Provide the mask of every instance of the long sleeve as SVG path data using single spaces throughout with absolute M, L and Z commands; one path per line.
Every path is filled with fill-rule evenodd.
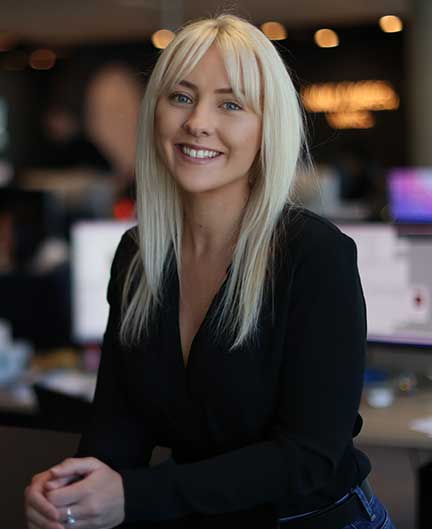
M 139 465 L 144 466 L 148 465 L 154 445 L 153 438 L 149 425 L 144 422 L 142 416 L 134 412 L 134 406 L 128 399 L 122 363 L 128 360 L 122 358 L 122 347 L 119 342 L 118 333 L 120 318 L 121 271 L 124 267 L 129 245 L 128 234 L 125 234 L 118 247 L 111 268 L 111 273 L 107 293 L 107 299 L 110 306 L 106 330 L 104 334 L 96 387 L 92 408 L 90 423 L 82 436 L 75 457 L 94 456 L 115 469 Z
M 365 355 L 366 335 L 365 305 L 357 268 L 357 256 L 354 241 L 332 228 L 323 240 L 315 236 L 311 242 L 303 246 L 292 266 L 291 276 L 284 285 L 289 293 L 285 297 L 284 320 L 275 332 L 284 332 L 284 358 L 280 375 L 277 404 L 272 425 L 265 440 L 207 459 L 187 464 L 174 464 L 151 468 L 121 469 L 125 491 L 126 521 L 174 519 L 195 512 L 215 514 L 253 508 L 266 503 L 277 504 L 282 498 L 287 499 L 293 507 L 303 501 L 305 497 L 325 486 L 334 475 L 352 439 L 361 393 Z

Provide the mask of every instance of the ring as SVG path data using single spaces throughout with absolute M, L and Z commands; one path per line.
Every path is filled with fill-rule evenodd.
M 76 519 L 74 518 L 72 514 L 71 509 L 72 508 L 68 507 L 66 512 L 67 514 L 66 524 L 69 525 L 73 525 L 76 523 Z

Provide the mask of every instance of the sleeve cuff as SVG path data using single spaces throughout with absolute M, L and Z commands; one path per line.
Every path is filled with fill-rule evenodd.
M 123 479 L 124 497 L 125 523 L 147 520 L 157 521 L 170 519 L 170 518 L 176 510 L 173 505 L 169 505 L 170 500 L 174 497 L 170 490 L 172 482 L 172 468 L 175 464 L 171 459 L 154 467 L 148 468 L 144 467 L 123 469 L 117 470 Z

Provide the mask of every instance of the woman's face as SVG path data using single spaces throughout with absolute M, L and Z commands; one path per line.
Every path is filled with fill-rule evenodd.
M 261 118 L 240 104 L 233 95 L 220 51 L 216 46 L 212 46 L 188 76 L 180 81 L 171 92 L 160 97 L 157 104 L 155 118 L 155 138 L 159 154 L 171 174 L 183 190 L 191 193 L 215 191 L 221 189 L 245 191 L 248 185 L 248 175 L 261 143 Z

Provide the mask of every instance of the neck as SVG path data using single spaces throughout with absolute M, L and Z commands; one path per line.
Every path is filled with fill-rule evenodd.
M 183 249 L 192 259 L 199 259 L 217 257 L 227 253 L 232 254 L 238 235 L 244 208 L 249 197 L 249 187 L 237 193 L 219 193 L 215 192 L 205 193 L 184 194 L 183 199 L 184 214 L 183 239 L 182 243 Z

